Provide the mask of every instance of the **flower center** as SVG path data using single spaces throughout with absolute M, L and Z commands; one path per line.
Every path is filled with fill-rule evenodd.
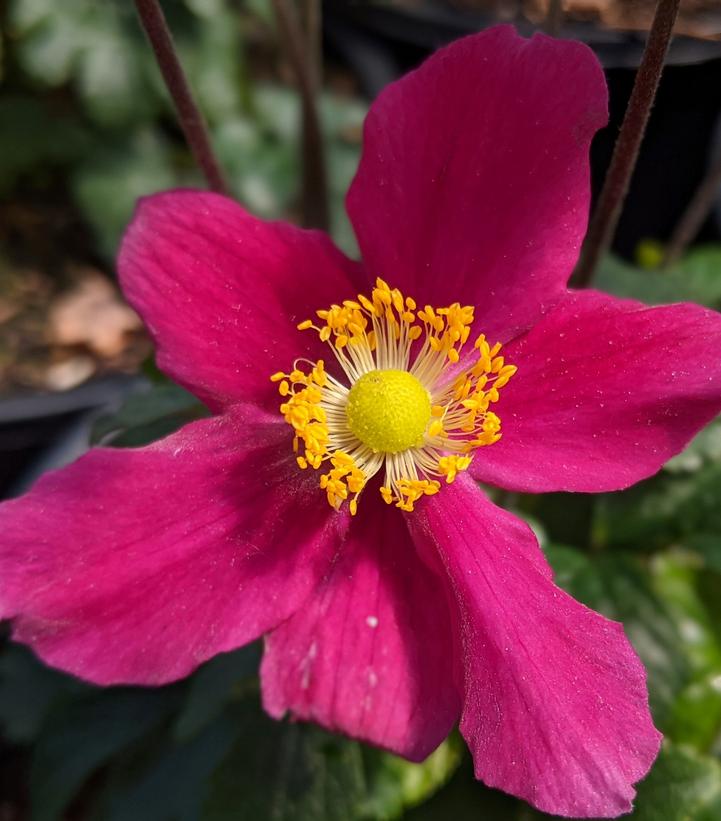
M 501 419 L 490 409 L 499 399 L 499 393 L 516 372 L 516 366 L 505 363 L 500 342 L 491 346 L 483 333 L 477 337 L 461 368 L 461 352 L 468 343 L 475 309 L 456 302 L 446 307 L 418 306 L 415 301 L 379 278 L 369 297 L 364 295 L 316 311 L 317 320 L 307 319 L 298 324 L 299 331 L 313 330 L 329 348 L 343 373 L 337 378 L 326 370 L 324 360 L 296 359 L 289 373 L 278 371 L 271 376 L 284 400 L 278 409 L 293 431 L 292 445 L 300 470 L 324 470 L 318 482 L 332 507 L 338 509 L 346 502 L 352 516 L 358 511 L 358 499 L 370 478 L 385 467 L 380 493 L 384 501 L 410 513 L 422 497 L 440 492 L 441 482 L 452 483 L 460 472 L 468 469 L 477 448 L 493 445 L 501 438 Z
M 362 375 L 350 389 L 346 406 L 348 425 L 352 433 L 375 453 L 387 453 L 394 454 L 423 444 L 425 431 L 431 418 L 431 400 L 427 390 L 416 377 L 406 371 L 391 369 L 387 370 L 374 370 Z

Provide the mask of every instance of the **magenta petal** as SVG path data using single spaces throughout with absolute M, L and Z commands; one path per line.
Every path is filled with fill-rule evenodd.
M 276 718 L 288 711 L 293 715 L 370 742 L 416 761 L 425 758 L 447 735 L 459 716 L 460 704 L 456 678 L 457 658 L 446 598 L 446 580 L 420 561 L 399 512 L 366 495 L 332 572 L 312 597 L 292 618 L 268 636 L 261 670 L 264 708 Z
M 118 263 L 120 279 L 126 297 L 144 319 L 157 345 L 158 365 L 176 381 L 190 389 L 214 410 L 236 401 L 262 401 L 271 398 L 274 406 L 278 391 L 267 381 L 270 374 L 279 370 L 287 371 L 298 356 L 318 357 L 327 352 L 314 334 L 297 332 L 296 323 L 315 315 L 315 310 L 355 295 L 358 290 L 349 277 L 357 276 L 356 264 L 349 261 L 322 232 L 302 230 L 285 223 L 271 223 L 255 218 L 230 199 L 213 194 L 190 191 L 175 191 L 142 199 L 123 240 Z
M 603 72 L 594 54 L 583 44 L 536 35 L 530 40 L 519 37 L 511 26 L 500 26 L 460 40 L 434 54 L 420 68 L 386 88 L 373 105 L 366 121 L 362 159 L 346 202 L 370 276 L 380 275 L 417 299 L 420 304 L 447 305 L 454 301 L 475 306 L 479 325 L 493 340 L 510 338 L 515 330 L 527 327 L 559 299 L 576 260 L 587 222 L 589 202 L 589 145 L 594 132 L 607 121 L 607 97 Z
M 15 617 L 14 638 L 31 645 L 46 662 L 97 683 L 162 683 L 184 676 L 205 659 L 253 640 L 293 613 L 328 569 L 340 538 L 338 532 L 345 519 L 332 511 L 317 487 L 317 477 L 300 474 L 290 454 L 285 427 L 252 412 L 199 421 L 150 446 L 136 450 L 96 449 L 67 468 L 44 476 L 25 497 L 0 505 L 0 618 Z
M 647 772 L 659 749 L 660 735 L 654 728 L 649 713 L 644 669 L 618 623 L 612 622 L 581 605 L 557 587 L 528 557 L 539 549 L 530 529 L 510 514 L 492 505 L 465 475 L 436 496 L 428 498 L 409 521 L 418 541 L 438 548 L 456 591 L 465 663 L 465 699 L 460 727 L 474 757 L 476 776 L 487 784 L 519 796 L 545 812 L 575 817 L 613 817 L 631 809 L 635 783 Z
M 624 488 L 654 473 L 721 410 L 721 314 L 689 304 L 653 308 L 594 292 L 570 293 L 564 301 L 527 334 L 504 348 L 506 360 L 519 368 L 503 391 L 495 410 L 502 420 L 502 440 L 478 451 L 470 470 L 480 480 L 512 489 L 535 492 L 564 490 L 597 492 Z

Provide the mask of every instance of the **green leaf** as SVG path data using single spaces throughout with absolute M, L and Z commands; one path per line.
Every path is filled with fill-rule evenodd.
M 606 553 L 591 557 L 571 548 L 549 545 L 546 551 L 550 562 L 556 571 L 556 581 L 580 601 L 610 618 L 623 623 L 626 633 L 647 669 L 650 698 L 655 720 L 663 727 L 677 696 L 688 683 L 691 676 L 691 668 L 684 641 L 671 609 L 654 588 L 652 577 L 639 560 L 632 556 L 615 553 Z
M 590 556 L 572 548 L 549 545 L 545 550 L 555 570 L 557 582 L 585 604 L 622 623 L 647 670 L 650 699 L 655 721 L 671 739 L 693 744 L 700 750 L 709 750 L 715 744 L 721 729 L 721 620 L 717 603 L 721 598 L 721 576 L 705 571 L 694 556 L 676 551 L 656 555 L 649 565 L 635 556 L 612 552 Z
M 699 532 L 721 532 L 721 462 L 712 462 L 692 473 L 659 474 L 641 485 L 620 493 L 606 494 L 598 499 L 594 531 L 599 542 L 608 545 L 649 549 L 661 548 Z
M 235 738 L 236 728 L 224 715 L 206 726 L 192 738 L 176 744 L 166 737 L 161 738 L 158 745 L 149 740 L 144 746 L 148 756 L 135 748 L 114 765 L 95 816 L 103 821 L 195 821 L 199 819 L 206 796 L 211 774 L 227 754 Z
M 177 702 L 179 693 L 167 689 L 152 691 L 121 689 L 97 692 L 70 704 L 48 721 L 34 750 L 30 778 L 32 821 L 54 821 L 91 775 L 116 754 L 167 720 Z
M 667 736 L 678 742 L 691 745 L 699 751 L 707 752 L 713 749 L 718 739 L 721 726 L 721 674 L 718 670 L 700 676 L 681 691 L 673 705 L 665 727 Z
M 130 36 L 110 7 L 105 7 L 101 25 L 94 27 L 92 39 L 87 41 L 77 60 L 77 87 L 87 113 L 99 126 L 116 127 L 151 120 L 161 109 L 161 101 L 144 75 L 151 70 L 147 44 L 143 41 L 138 30 L 137 36 Z
M 597 495 L 561 492 L 529 495 L 525 494 L 510 494 L 491 488 L 484 488 L 498 504 L 508 508 L 531 524 L 538 537 L 540 533 L 544 540 L 540 540 L 542 548 L 547 543 L 574 545 L 586 545 L 589 541 L 594 515 Z
M 192 4 L 192 9 L 197 16 L 195 24 L 187 37 L 178 37 L 178 46 L 183 64 L 192 82 L 193 88 L 204 114 L 211 123 L 220 123 L 241 113 L 243 105 L 243 93 L 247 81 L 245 76 L 241 22 L 237 9 L 222 0 L 218 0 L 203 7 L 198 1 Z
M 622 817 L 638 821 L 718 821 L 721 804 L 721 764 L 716 760 L 666 741 L 650 773 L 639 785 L 633 812 Z M 404 815 L 404 821 L 513 821 L 541 821 L 552 817 L 534 809 L 527 804 L 495 790 L 488 789 L 474 779 L 470 762 L 459 770 L 447 785 L 425 804 Z
M 189 422 L 207 415 L 208 411 L 194 396 L 179 386 L 167 381 L 161 384 L 154 385 L 148 390 L 141 393 L 130 395 L 116 413 L 100 417 L 93 426 L 91 441 L 96 444 L 101 442 L 116 447 L 135 447 L 147 444 L 173 432 Z
M 721 532 L 712 533 L 702 532 L 696 532 L 684 540 L 684 545 L 693 550 L 702 557 L 705 566 L 709 569 L 721 574 Z
M 453 740 L 446 741 L 424 764 L 410 764 L 391 755 L 327 733 L 311 725 L 285 722 L 274 722 L 261 713 L 255 699 L 248 698 L 237 705 L 232 719 L 238 726 L 238 740 L 231 753 L 215 774 L 203 817 L 204 821 L 235 821 L 239 818 L 280 821 L 353 821 L 357 819 L 390 819 L 399 817 L 404 808 L 424 799 L 446 780 L 457 765 L 459 758 L 458 744 Z
M 345 195 L 358 167 L 359 149 L 355 146 L 351 146 L 338 142 L 331 142 L 328 146 L 327 154 L 328 174 L 331 184 L 329 195 L 331 210 L 333 233 L 333 238 L 346 254 L 353 256 L 358 256 L 357 240 L 345 208 Z
M 69 81 L 87 36 L 92 34 L 92 25 L 88 31 L 87 16 L 94 16 L 87 0 L 79 0 L 64 4 L 63 9 L 51 0 L 13 0 L 8 11 L 9 27 L 16 39 L 15 52 L 20 66 L 34 81 L 50 86 L 57 86 Z
M 25 648 L 19 645 L 7 645 L 0 655 L 0 728 L 7 739 L 18 743 L 29 742 L 36 738 L 51 711 L 61 699 L 85 693 L 87 688 L 76 680 L 46 667 Z
M 285 217 L 298 198 L 300 175 L 299 139 L 298 135 L 300 111 L 297 94 L 293 90 L 276 85 L 264 84 L 255 89 L 251 113 L 227 118 L 214 129 L 214 142 L 223 165 L 240 200 L 254 212 L 269 218 Z M 355 237 L 345 212 L 344 202 L 345 194 L 358 165 L 361 128 L 367 106 L 354 99 L 336 95 L 322 95 L 320 102 L 321 123 L 326 141 L 330 206 L 334 238 L 349 255 L 357 252 Z
M 463 762 L 446 785 L 425 802 L 403 815 L 403 821 L 529 821 L 537 819 L 546 819 L 550 816 L 536 812 L 528 805 L 498 790 L 489 788 L 475 779 L 470 755 L 466 754 Z
M 679 280 L 685 281 L 687 290 L 688 298 L 701 304 L 717 308 L 721 307 L 721 278 L 719 274 L 721 267 L 721 244 L 716 243 L 692 248 L 674 267 L 673 271 Z
M 228 705 L 232 698 L 242 694 L 248 689 L 257 690 L 257 672 L 260 660 L 260 646 L 256 643 L 232 652 L 219 655 L 202 666 L 193 676 L 190 682 L 185 703 L 174 724 L 174 738 L 183 741 L 195 735 L 219 715 Z
M 683 452 L 672 458 L 664 467 L 666 471 L 673 473 L 692 473 L 713 462 L 721 462 L 721 418 L 717 418 L 708 425 L 696 435 Z
M 45 104 L 36 98 L 21 96 L 5 96 L 0 99 L 0 121 L 2 125 L 0 132 L 0 192 L 8 191 L 23 174 L 39 173 L 45 166 L 66 166 L 79 159 L 88 148 L 89 134 L 72 118 L 50 110 Z
M 14 36 L 22 36 L 43 23 L 53 12 L 54 0 L 11 0 L 8 12 L 8 21 Z
M 721 808 L 721 764 L 712 758 L 699 755 L 685 748 L 665 742 L 661 752 L 649 775 L 639 786 L 634 812 L 629 817 L 636 821 L 710 821 L 720 818 Z
M 721 575 L 704 569 L 696 556 L 680 551 L 671 551 L 654 557 L 650 567 L 653 577 L 653 588 L 662 597 L 678 629 L 682 649 L 690 667 L 690 678 L 685 688 L 678 694 L 662 729 L 674 740 L 690 743 L 702 751 L 711 750 L 717 743 L 721 729 L 721 614 L 717 605 L 721 598 Z
M 712 594 L 710 602 L 704 590 L 709 574 L 692 554 L 674 550 L 655 556 L 651 564 L 654 588 L 663 599 L 679 629 L 687 655 L 695 671 L 700 674 L 711 673 L 721 674 L 721 653 L 718 598 Z M 717 593 L 719 579 L 718 574 L 712 574 L 711 582 Z
M 418 805 L 438 790 L 449 778 L 460 763 L 464 746 L 461 737 L 453 735 L 422 764 L 412 764 L 396 756 L 368 747 L 362 747 L 368 795 L 361 801 L 359 817 L 373 819 L 390 819 L 402 817 L 404 809 Z
M 294 145 L 299 143 L 299 131 L 300 103 L 299 98 L 295 90 L 280 85 L 267 83 L 256 85 L 253 100 L 254 113 L 260 126 L 266 133 L 270 134 L 288 144 Z
M 607 257 L 599 267 L 593 286 L 623 298 L 637 299 L 648 304 L 662 304 L 683 301 L 690 301 L 716 308 L 721 307 L 721 277 L 717 274 L 721 268 L 721 245 L 711 245 L 694 249 L 669 270 L 642 270 L 611 256 Z
M 214 143 L 220 160 L 239 198 L 251 211 L 267 218 L 278 218 L 284 215 L 297 189 L 299 177 L 299 159 L 296 144 L 278 130 L 265 124 L 261 114 L 257 119 L 241 116 L 226 120 L 214 130 Z
M 108 145 L 88 158 L 77 170 L 73 179 L 73 188 L 76 199 L 89 223 L 94 228 L 103 251 L 110 257 L 114 256 L 122 232 L 131 218 L 137 199 L 142 196 L 172 186 L 176 180 L 170 161 L 167 147 L 156 134 L 149 130 L 135 132 L 133 138 L 114 145 Z
M 57 86 L 72 82 L 90 118 L 104 126 L 115 126 L 149 120 L 160 110 L 161 98 L 146 77 L 153 61 L 131 6 L 121 2 L 96 3 L 92 0 L 66 0 L 62 3 L 49 3 L 45 0 L 15 0 L 10 9 L 10 25 L 16 40 L 15 49 L 19 64 L 34 81 L 50 86 Z

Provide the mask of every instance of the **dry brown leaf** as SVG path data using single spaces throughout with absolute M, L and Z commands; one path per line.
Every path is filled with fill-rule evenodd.
M 20 309 L 18 305 L 12 301 L 0 298 L 0 324 L 4 323 L 16 315 Z
M 51 343 L 65 346 L 84 345 L 100 356 L 111 357 L 118 355 L 127 346 L 126 334 L 139 330 L 142 324 L 136 313 L 123 302 L 113 285 L 103 276 L 90 270 L 72 290 L 57 298 L 49 311 L 48 320 L 48 336 Z
M 43 375 L 43 386 L 52 391 L 59 391 L 68 390 L 77 386 L 84 382 L 95 373 L 96 367 L 94 360 L 89 356 L 79 355 L 66 360 L 49 365 Z

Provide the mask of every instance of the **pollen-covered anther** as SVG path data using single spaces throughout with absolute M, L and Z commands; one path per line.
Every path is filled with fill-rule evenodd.
M 355 515 L 357 511 L 357 499 L 365 484 L 366 480 L 363 471 L 358 468 L 352 458 L 347 454 L 341 451 L 336 451 L 330 459 L 333 466 L 327 473 L 322 475 L 320 479 L 320 487 L 326 491 L 329 504 L 338 510 L 343 501 L 348 500 L 349 494 L 353 494 L 349 507 L 351 514 Z
M 297 453 L 302 441 L 304 448 L 304 454 L 297 457 L 297 463 L 303 470 L 309 466 L 318 468 L 326 452 L 329 438 L 326 411 L 321 403 L 323 396 L 322 388 L 327 382 L 323 360 L 318 360 L 308 375 L 296 367 L 288 374 L 279 372 L 272 375 L 271 380 L 279 383 L 279 394 L 288 399 L 279 406 L 284 419 L 294 430 L 293 450 Z
M 272 375 L 284 400 L 279 410 L 294 432 L 293 446 L 300 469 L 319 468 L 327 461 L 331 466 L 319 479 L 330 504 L 338 510 L 347 500 L 351 514 L 356 514 L 359 494 L 373 475 L 385 467 L 385 478 L 379 491 L 384 501 L 410 513 L 421 497 L 439 492 L 442 480 L 449 483 L 470 466 L 476 448 L 493 444 L 501 438 L 499 417 L 489 409 L 517 369 L 505 363 L 498 343 L 491 347 L 483 334 L 474 341 L 475 354 L 462 372 L 449 379 L 448 368 L 459 362 L 474 320 L 474 308 L 456 303 L 439 309 L 426 304 L 419 310 L 414 300 L 378 277 L 370 296 L 361 295 L 316 311 L 316 318 L 298 323 L 298 330 L 313 330 L 331 349 L 346 379 L 340 381 L 326 372 L 323 361 L 298 360 L 289 374 L 280 372 Z
M 440 484 L 437 480 L 417 479 L 400 479 L 396 484 L 397 500 L 395 506 L 407 512 L 413 512 L 415 503 L 425 495 L 434 495 L 440 491 Z
M 448 484 L 452 483 L 459 472 L 466 470 L 470 465 L 473 458 L 469 456 L 449 455 L 440 458 L 438 462 L 438 471 L 445 479 Z

